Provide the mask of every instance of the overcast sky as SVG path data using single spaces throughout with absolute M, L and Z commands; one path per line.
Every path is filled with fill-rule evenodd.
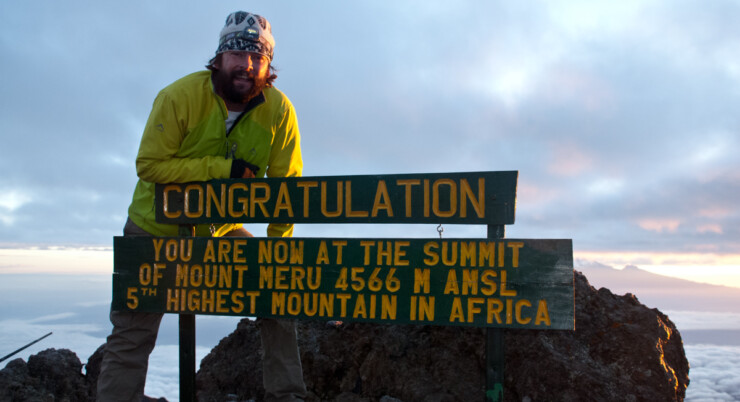
M 0 247 L 69 246 L 111 246 L 113 236 L 120 234 L 136 179 L 134 161 L 141 134 L 156 93 L 172 81 L 202 68 L 214 52 L 227 13 L 241 9 L 262 14 L 271 22 L 276 43 L 274 64 L 279 70 L 276 86 L 288 95 L 296 107 L 301 131 L 306 176 L 519 170 L 516 224 L 507 229 L 507 238 L 573 238 L 575 252 L 644 253 L 637 255 L 692 256 L 706 262 L 740 265 L 740 113 L 740 3 L 733 1 L 454 1 L 281 1 L 277 2 L 125 1 L 2 1 L 0 5 L 0 41 L 2 92 L 0 103 Z M 436 237 L 435 226 L 411 229 L 346 227 L 339 230 L 301 225 L 295 234 L 364 237 L 384 229 L 396 237 Z M 452 227 L 444 233 L 456 237 L 486 234 Z

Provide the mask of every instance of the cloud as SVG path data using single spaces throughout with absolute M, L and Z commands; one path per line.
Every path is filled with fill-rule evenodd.
M 685 345 L 684 349 L 691 366 L 690 375 L 690 383 L 686 395 L 686 401 L 735 401 L 740 400 L 740 379 L 737 375 L 740 370 L 740 347 L 734 347 L 707 345 Z
M 736 313 L 730 313 L 710 312 L 704 311 L 700 312 L 684 311 L 665 310 L 662 312 L 669 316 L 680 331 L 687 330 L 700 330 L 725 329 L 740 330 L 740 314 Z

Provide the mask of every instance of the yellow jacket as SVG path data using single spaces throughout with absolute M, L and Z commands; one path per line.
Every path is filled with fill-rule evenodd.
M 302 166 L 299 131 L 295 111 L 289 99 L 276 88 L 266 88 L 261 95 L 251 101 L 247 109 L 227 134 L 225 122 L 228 114 L 224 101 L 213 91 L 210 71 L 200 71 L 184 77 L 163 89 L 156 98 L 142 137 L 136 161 L 136 167 L 139 178 L 128 213 L 133 222 L 154 236 L 178 236 L 178 225 L 160 224 L 155 221 L 154 198 L 154 183 L 181 183 L 229 178 L 232 158 L 241 159 L 259 167 L 256 177 L 284 177 L 301 176 Z M 269 224 L 267 231 L 268 236 L 291 236 L 292 224 Z M 196 225 L 196 236 L 210 236 L 209 225 Z M 240 225 L 225 224 L 217 228 L 216 235 L 220 235 Z

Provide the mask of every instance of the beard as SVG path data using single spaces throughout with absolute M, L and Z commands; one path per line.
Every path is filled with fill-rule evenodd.
M 242 71 L 233 71 L 229 73 L 222 70 L 216 70 L 213 75 L 214 86 L 217 92 L 226 100 L 232 103 L 245 104 L 251 99 L 258 95 L 267 85 L 267 77 L 260 76 Z M 243 88 L 235 84 L 237 79 L 241 80 L 246 79 L 252 82 L 248 89 Z

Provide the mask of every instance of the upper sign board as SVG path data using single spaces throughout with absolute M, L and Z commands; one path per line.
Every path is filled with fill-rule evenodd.
M 176 224 L 216 223 L 385 223 L 514 224 L 517 179 L 518 171 L 492 172 L 339 176 L 216 180 L 205 182 L 157 184 L 155 195 L 156 216 L 157 222 Z

